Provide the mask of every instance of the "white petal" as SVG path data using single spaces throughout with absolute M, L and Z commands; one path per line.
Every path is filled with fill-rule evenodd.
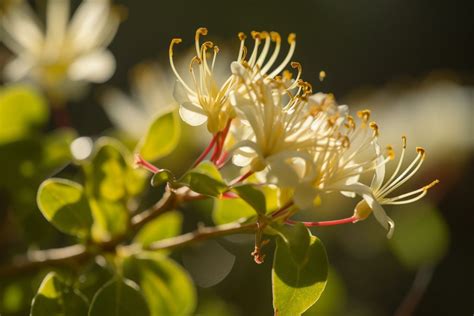
M 17 81 L 21 80 L 27 76 L 30 71 L 33 67 L 33 63 L 29 60 L 25 58 L 16 58 L 10 62 L 6 65 L 5 66 L 3 72 L 6 79 L 10 81 Z
M 110 52 L 106 50 L 98 51 L 82 56 L 78 59 L 69 67 L 68 74 L 71 79 L 78 81 L 82 80 L 87 81 L 98 83 L 102 83 L 108 80 L 113 74 L 115 70 L 115 60 L 113 56 Z
M 104 109 L 111 120 L 116 126 L 138 139 L 143 136 L 150 122 L 150 117 L 135 104 L 124 94 L 120 90 L 110 89 L 103 95 L 101 99 Z
M 190 102 L 186 102 L 181 104 L 179 111 L 181 118 L 187 123 L 192 126 L 197 126 L 201 125 L 207 121 L 207 117 L 204 113 L 201 108 L 198 107 Z

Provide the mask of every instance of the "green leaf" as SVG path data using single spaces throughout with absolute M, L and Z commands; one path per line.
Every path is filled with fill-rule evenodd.
M 312 236 L 310 242 L 309 247 L 306 248 L 306 252 L 302 261 L 298 263 L 294 261 L 290 249 L 283 239 L 277 239 L 277 246 L 275 252 L 272 271 L 273 289 L 273 304 L 276 315 L 283 316 L 287 316 L 300 315 L 314 304 L 319 298 L 325 287 L 328 274 L 328 264 L 326 252 L 322 243 L 318 238 Z M 303 242 L 302 248 L 305 248 Z
M 289 248 L 292 257 L 297 264 L 303 263 L 306 258 L 308 247 L 310 246 L 310 242 L 311 234 L 307 227 L 305 227 L 302 223 L 298 223 L 292 226 L 284 225 L 272 224 L 269 228 L 274 230 L 283 240 Z
M 170 171 L 166 169 L 162 169 L 162 170 L 153 175 L 153 176 L 151 180 L 151 185 L 155 187 L 159 186 L 167 182 L 174 182 L 175 180 L 175 178 L 171 171 Z
M 218 197 L 229 188 L 227 186 L 224 182 L 220 173 L 213 163 L 206 161 L 200 164 L 185 174 L 179 181 L 182 184 L 187 186 L 196 192 L 205 195 L 213 197 Z
M 49 316 L 53 315 L 62 316 L 82 316 L 87 314 L 88 305 L 86 300 L 83 295 L 76 290 L 70 287 L 62 280 L 59 277 L 56 273 L 50 272 L 43 280 L 36 295 L 33 300 L 31 310 L 31 316 Z
M 179 316 L 192 315 L 196 305 L 196 291 L 192 281 L 186 271 L 172 260 L 158 253 L 143 253 L 136 257 L 129 257 L 124 266 L 125 273 L 136 279 L 140 285 L 147 301 L 152 316 L 168 315 Z
M 214 202 L 214 206 L 212 216 L 213 216 L 213 220 L 216 225 L 220 225 L 233 222 L 239 220 L 243 218 L 248 218 L 256 216 L 256 212 L 248 203 L 243 200 L 239 198 L 233 199 L 216 199 Z
M 94 222 L 92 233 L 94 240 L 102 241 L 106 241 L 111 239 L 115 236 L 123 234 L 127 228 L 129 214 L 127 204 L 130 197 L 130 183 L 134 180 L 130 178 L 131 160 L 129 153 L 120 142 L 113 139 L 104 137 L 98 140 L 96 146 L 96 152 L 91 162 L 83 166 L 86 174 L 86 187 L 92 211 Z
M 146 134 L 139 144 L 137 150 L 145 160 L 155 161 L 169 154 L 174 150 L 178 143 L 181 131 L 180 126 L 180 120 L 176 111 L 169 112 L 157 117 L 151 125 Z
M 181 213 L 177 211 L 169 211 L 150 222 L 145 225 L 139 232 L 135 237 L 134 241 L 141 244 L 145 247 L 156 241 L 177 236 L 181 231 L 182 223 L 183 219 Z
M 394 253 L 404 266 L 415 269 L 420 266 L 428 264 L 434 264 L 440 261 L 447 252 L 449 245 L 449 232 L 447 226 L 436 207 L 427 203 L 420 203 L 405 212 L 395 213 L 393 219 L 397 224 L 395 232 L 393 236 L 389 241 L 391 247 Z
M 137 316 L 146 316 L 150 315 L 146 302 L 138 286 L 133 281 L 117 277 L 104 285 L 95 295 L 90 306 L 88 316 L 128 316 L 132 315 Z
M 252 207 L 258 213 L 262 215 L 266 214 L 266 202 L 264 193 L 257 188 L 250 184 L 244 184 L 237 186 L 233 187 L 233 190 L 236 191 L 239 196 Z
M 92 224 L 92 219 L 91 210 L 84 195 L 83 188 L 80 184 L 64 179 L 48 179 L 42 183 L 38 190 L 37 199 L 38 206 L 45 218 L 62 232 L 80 237 L 84 237 L 88 235 Z
M 44 98 L 38 92 L 32 88 L 24 85 L 12 85 L 0 90 L 0 144 L 17 140 L 30 135 L 36 130 L 47 122 L 48 118 L 48 108 Z

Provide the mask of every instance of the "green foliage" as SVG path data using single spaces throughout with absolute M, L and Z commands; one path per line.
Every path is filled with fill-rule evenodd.
M 266 213 L 266 202 L 264 193 L 254 186 L 250 184 L 245 184 L 233 187 L 233 190 L 246 202 L 254 209 L 257 213 L 262 215 Z
M 309 245 L 305 242 L 306 238 L 300 239 L 292 239 L 292 248 L 282 238 L 278 238 L 274 257 L 272 274 L 273 286 L 273 302 L 275 313 L 282 316 L 291 315 L 300 315 L 314 304 L 318 300 L 326 285 L 328 272 L 328 265 L 327 256 L 323 245 L 318 238 L 311 236 Z M 295 234 L 301 234 L 302 230 Z
M 175 182 L 175 178 L 173 174 L 169 170 L 165 169 L 162 170 L 154 174 L 151 180 L 151 185 L 157 187 L 165 183 L 169 182 L 173 183 Z
M 36 295 L 33 300 L 31 310 L 31 316 L 49 316 L 53 315 L 64 316 L 82 316 L 87 314 L 88 305 L 84 296 L 75 289 L 66 284 L 55 272 L 50 272 L 44 279 L 40 286 Z
M 201 194 L 213 197 L 218 197 L 228 189 L 219 171 L 214 164 L 208 161 L 204 161 L 194 168 L 185 174 L 179 181 L 182 184 L 187 186 L 194 191 Z
M 150 126 L 145 136 L 139 144 L 137 150 L 145 160 L 154 161 L 166 156 L 174 150 L 178 143 L 181 131 L 180 120 L 176 111 L 170 112 L 158 116 Z
M 131 158 L 130 154 L 120 143 L 113 139 L 109 138 L 102 138 L 97 141 L 95 154 L 91 161 L 87 163 L 83 166 L 86 174 L 86 183 L 85 185 L 94 218 L 94 224 L 92 229 L 92 233 L 94 240 L 99 240 L 106 241 L 111 239 L 116 236 L 124 234 L 127 228 L 129 215 L 127 205 L 128 200 L 137 192 L 142 188 L 144 181 L 131 167 Z
M 416 268 L 423 265 L 437 263 L 446 253 L 449 243 L 449 232 L 444 221 L 435 207 L 428 204 L 419 204 L 414 208 L 397 214 L 393 217 L 397 224 L 396 232 L 390 241 L 391 247 L 401 263 L 410 268 Z
M 89 234 L 92 223 L 92 217 L 90 208 L 85 197 L 83 188 L 80 184 L 64 179 L 48 179 L 42 183 L 38 191 L 37 201 L 38 206 L 45 217 L 49 221 L 57 228 L 63 232 L 69 234 L 84 238 Z
M 131 257 L 127 259 L 124 265 L 125 276 L 137 281 L 141 288 L 148 304 L 152 316 L 169 315 L 183 316 L 192 314 L 196 305 L 196 291 L 192 282 L 186 271 L 170 259 L 165 256 L 154 253 L 143 253 L 135 257 Z
M 6 143 L 24 138 L 31 135 L 47 122 L 48 118 L 48 107 L 43 97 L 35 90 L 27 86 L 19 85 L 12 85 L 0 90 L 0 144 Z
M 134 239 L 135 242 L 141 244 L 144 248 L 156 241 L 164 239 L 173 237 L 177 235 L 181 232 L 181 228 L 183 219 L 181 213 L 177 211 L 168 211 L 167 213 L 163 214 L 157 218 L 146 224 L 139 232 Z
M 307 227 L 306 227 L 301 223 L 292 226 L 284 225 L 279 225 L 275 224 L 270 226 L 269 228 L 275 231 L 282 239 L 286 244 L 289 249 L 293 259 L 297 264 L 303 263 L 306 259 L 307 253 L 308 248 L 310 244 L 310 239 L 311 235 Z
M 140 288 L 133 282 L 131 280 L 123 279 L 118 276 L 107 283 L 97 292 L 92 301 L 90 306 L 88 316 L 101 316 L 105 315 L 116 316 L 127 316 L 131 315 L 138 316 L 147 316 L 150 314 L 145 300 L 140 291 Z

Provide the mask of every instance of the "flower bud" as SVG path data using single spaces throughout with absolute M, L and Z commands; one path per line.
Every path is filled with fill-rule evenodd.
M 372 212 L 372 210 L 365 200 L 361 200 L 356 206 L 354 210 L 354 217 L 358 220 L 356 221 L 365 220 Z

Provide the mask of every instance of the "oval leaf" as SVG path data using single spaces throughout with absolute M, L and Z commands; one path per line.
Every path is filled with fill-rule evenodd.
M 150 315 L 146 302 L 137 285 L 132 281 L 124 279 L 116 278 L 107 283 L 97 292 L 92 301 L 89 311 L 89 316 L 101 316 L 105 315 L 116 316 L 128 316 L 132 315 L 137 316 L 146 316 Z
M 149 128 L 145 136 L 139 144 L 137 150 L 144 159 L 151 161 L 155 161 L 171 153 L 178 144 L 180 136 L 180 121 L 175 111 L 169 112 L 157 117 Z
M 182 184 L 189 187 L 194 191 L 201 194 L 213 197 L 217 197 L 219 196 L 228 189 L 227 185 L 225 184 L 219 171 L 212 162 L 205 161 L 200 164 L 185 174 L 179 181 Z
M 169 211 L 148 223 L 143 227 L 135 237 L 134 241 L 140 244 L 145 247 L 156 241 L 164 239 L 173 237 L 177 235 L 181 232 L 182 223 L 183 219 L 181 213 L 177 211 Z
M 328 264 L 326 252 L 322 243 L 318 238 L 312 236 L 302 262 L 296 263 L 293 259 L 288 245 L 281 239 L 277 239 L 277 246 L 275 252 L 272 271 L 273 291 L 273 304 L 276 315 L 283 316 L 287 316 L 300 315 L 314 304 L 318 300 L 326 285 L 328 272 Z
M 143 253 L 136 257 L 131 257 L 126 261 L 125 268 L 125 273 L 131 275 L 140 285 L 147 302 L 150 309 L 150 315 L 155 316 L 167 315 L 180 316 L 192 315 L 196 305 L 196 291 L 191 279 L 185 270 L 172 260 L 159 254 L 153 253 Z
M 175 178 L 171 171 L 170 171 L 166 169 L 163 169 L 158 172 L 154 174 L 151 180 L 151 185 L 155 187 L 156 187 L 168 182 L 174 182 L 175 180 Z
M 232 189 L 258 213 L 262 215 L 266 214 L 266 203 L 265 194 L 257 188 L 250 184 L 246 184 L 242 185 L 236 186 Z
M 83 295 L 76 290 L 70 287 L 59 278 L 54 272 L 50 272 L 43 280 L 36 295 L 33 300 L 31 310 L 31 316 L 48 316 L 52 315 L 63 316 L 82 316 L 87 314 L 88 307 L 87 302 Z
M 79 184 L 65 179 L 48 179 L 42 183 L 38 190 L 37 199 L 38 206 L 45 218 L 62 232 L 80 237 L 85 237 L 89 233 L 92 222 L 92 217 L 91 212 L 83 191 L 83 187 Z

